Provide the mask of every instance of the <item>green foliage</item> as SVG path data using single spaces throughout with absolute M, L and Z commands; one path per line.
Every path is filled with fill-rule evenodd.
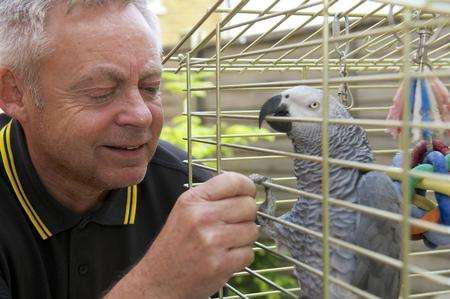
M 187 143 L 185 139 L 187 135 L 187 118 L 184 116 L 176 116 L 170 122 L 166 123 L 161 135 L 161 139 L 168 141 L 182 149 L 187 150 Z M 179 95 L 184 95 L 186 86 L 186 76 L 184 73 L 176 74 L 164 71 L 163 75 L 164 89 L 169 92 Z M 231 125 L 223 121 L 221 127 L 222 134 L 251 134 L 266 133 L 270 131 L 264 129 L 260 129 L 254 126 L 234 124 Z M 203 125 L 200 117 L 194 116 L 191 119 L 193 136 L 209 136 L 213 137 L 216 133 L 215 125 Z M 206 158 L 213 158 L 216 154 L 216 147 L 213 145 L 193 143 L 193 156 L 199 159 Z M 208 72 L 203 72 L 195 73 L 191 73 L 191 82 L 192 86 L 199 87 L 212 86 L 211 80 L 212 74 Z M 226 138 L 226 142 L 243 145 L 260 140 L 273 141 L 273 136 L 265 137 L 240 137 Z M 233 149 L 222 146 L 222 157 L 229 157 L 233 155 Z M 206 97 L 206 91 L 193 91 L 192 96 L 199 99 Z M 205 163 L 211 166 L 212 163 Z M 225 138 L 221 141 L 225 142 Z
M 236 286 L 239 290 L 245 294 L 271 291 L 275 290 L 272 287 L 263 281 L 253 276 L 248 275 L 236 276 L 230 281 L 231 285 Z M 289 265 L 269 253 L 261 251 L 257 251 L 255 255 L 255 259 L 250 267 L 252 270 L 285 267 Z M 287 271 L 283 271 L 283 272 L 267 273 L 260 274 L 278 285 L 286 289 L 295 288 L 298 286 L 297 281 L 291 272 Z M 269 299 L 275 299 L 288 298 L 283 294 L 272 294 L 270 295 L 265 295 L 264 298 Z
M 160 138 L 167 141 L 187 151 L 187 141 L 184 139 L 187 135 L 187 117 L 183 115 L 174 117 L 169 123 L 167 123 L 164 127 Z M 221 128 L 223 134 L 246 134 L 267 133 L 268 131 L 264 129 L 260 129 L 256 127 L 236 124 L 231 125 L 227 123 L 223 122 Z M 192 116 L 191 119 L 193 136 L 210 136 L 213 140 L 216 133 L 215 125 L 203 125 L 200 117 Z M 216 154 L 216 147 L 212 145 L 197 143 L 193 143 L 193 156 L 200 159 L 203 158 L 213 158 Z M 245 145 L 259 140 L 274 141 L 274 136 L 266 136 L 264 137 L 238 137 L 226 138 L 226 143 L 231 143 Z M 226 147 L 222 147 L 222 157 L 228 157 L 233 156 L 233 149 Z
M 187 141 L 183 138 L 186 138 L 187 134 L 187 117 L 182 115 L 173 118 L 169 123 L 165 125 L 161 134 L 161 139 L 168 141 L 173 144 L 182 149 L 187 150 Z M 214 135 L 215 131 L 214 127 L 202 126 L 201 123 L 201 119 L 198 117 L 192 117 L 192 134 L 196 136 Z M 203 158 L 212 157 L 215 153 L 215 147 L 211 145 L 194 143 L 193 146 L 193 156 L 197 158 Z
M 162 77 L 164 84 L 164 89 L 169 92 L 180 95 L 184 95 L 186 87 L 186 74 L 183 73 L 177 74 L 169 72 L 163 72 Z M 211 77 L 211 74 L 206 72 L 202 72 L 198 73 L 191 73 L 191 85 L 198 87 L 209 87 L 214 85 L 209 81 Z M 192 97 L 199 98 L 206 98 L 206 91 L 192 91 Z

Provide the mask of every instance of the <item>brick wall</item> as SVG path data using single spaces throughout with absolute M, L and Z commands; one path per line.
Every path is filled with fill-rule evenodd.
M 188 1 L 184 0 L 163 0 L 162 3 L 168 11 L 164 14 L 159 16 L 163 33 L 163 44 L 165 48 L 170 47 L 176 44 L 184 34 L 186 34 L 199 19 L 206 13 L 208 8 L 216 2 L 212 0 L 192 0 Z M 214 29 L 219 16 L 216 14 L 200 27 L 200 34 L 203 36 L 207 34 Z

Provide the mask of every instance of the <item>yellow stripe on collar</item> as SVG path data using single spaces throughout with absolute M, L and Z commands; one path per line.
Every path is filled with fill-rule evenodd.
M 134 224 L 135 220 L 136 211 L 137 205 L 137 185 L 132 185 L 134 186 L 129 186 L 127 189 L 127 195 L 125 212 L 124 217 L 124 222 L 123 222 L 125 225 L 130 224 Z
M 44 240 L 53 235 L 50 231 L 42 221 L 32 206 L 27 197 L 25 193 L 22 185 L 17 174 L 17 172 L 11 146 L 11 126 L 12 122 L 9 122 L 0 132 L 0 151 L 3 162 L 4 167 L 11 185 L 19 202 L 30 220 L 35 228 L 39 234 Z
M 131 199 L 131 194 L 132 190 L 130 185 L 127 189 L 127 193 L 126 206 L 124 218 L 124 224 L 128 224 L 129 218 L 130 207 Z
M 16 169 L 14 157 L 11 145 L 11 128 L 12 122 L 10 122 L 0 130 L 0 153 L 4 168 L 17 199 L 31 222 L 39 234 L 44 240 L 52 236 L 52 232 L 48 228 L 41 219 L 31 204 L 24 190 Z M 137 185 L 127 187 L 127 192 L 126 205 L 123 224 L 134 224 L 136 215 L 137 203 Z
M 137 185 L 133 185 L 135 186 L 132 186 L 133 193 L 132 194 L 132 202 L 131 207 L 130 224 L 134 224 L 135 220 L 136 211 L 137 205 Z

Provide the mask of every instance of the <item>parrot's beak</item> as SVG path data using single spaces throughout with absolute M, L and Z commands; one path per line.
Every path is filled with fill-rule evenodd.
M 265 102 L 261 108 L 259 116 L 259 127 L 261 128 L 262 123 L 267 116 L 288 116 L 289 114 L 286 104 L 281 103 L 282 97 L 281 95 L 276 95 Z M 275 131 L 287 133 L 292 130 L 292 124 L 289 122 L 279 122 L 269 121 L 267 122 Z

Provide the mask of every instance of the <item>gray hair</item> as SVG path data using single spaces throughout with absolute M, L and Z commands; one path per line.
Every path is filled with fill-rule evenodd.
M 147 5 L 147 0 L 0 0 L 0 66 L 6 67 L 10 69 L 24 80 L 29 87 L 30 91 L 38 106 L 42 106 L 38 91 L 38 80 L 37 76 L 41 59 L 50 53 L 49 41 L 45 32 L 46 19 L 50 10 L 56 3 L 67 2 L 67 13 L 77 4 L 87 7 L 110 4 L 112 2 L 120 2 L 126 4 L 131 3 L 139 10 L 153 31 L 157 34 L 158 49 L 161 54 L 162 49 L 159 24 L 157 18 L 149 9 Z

